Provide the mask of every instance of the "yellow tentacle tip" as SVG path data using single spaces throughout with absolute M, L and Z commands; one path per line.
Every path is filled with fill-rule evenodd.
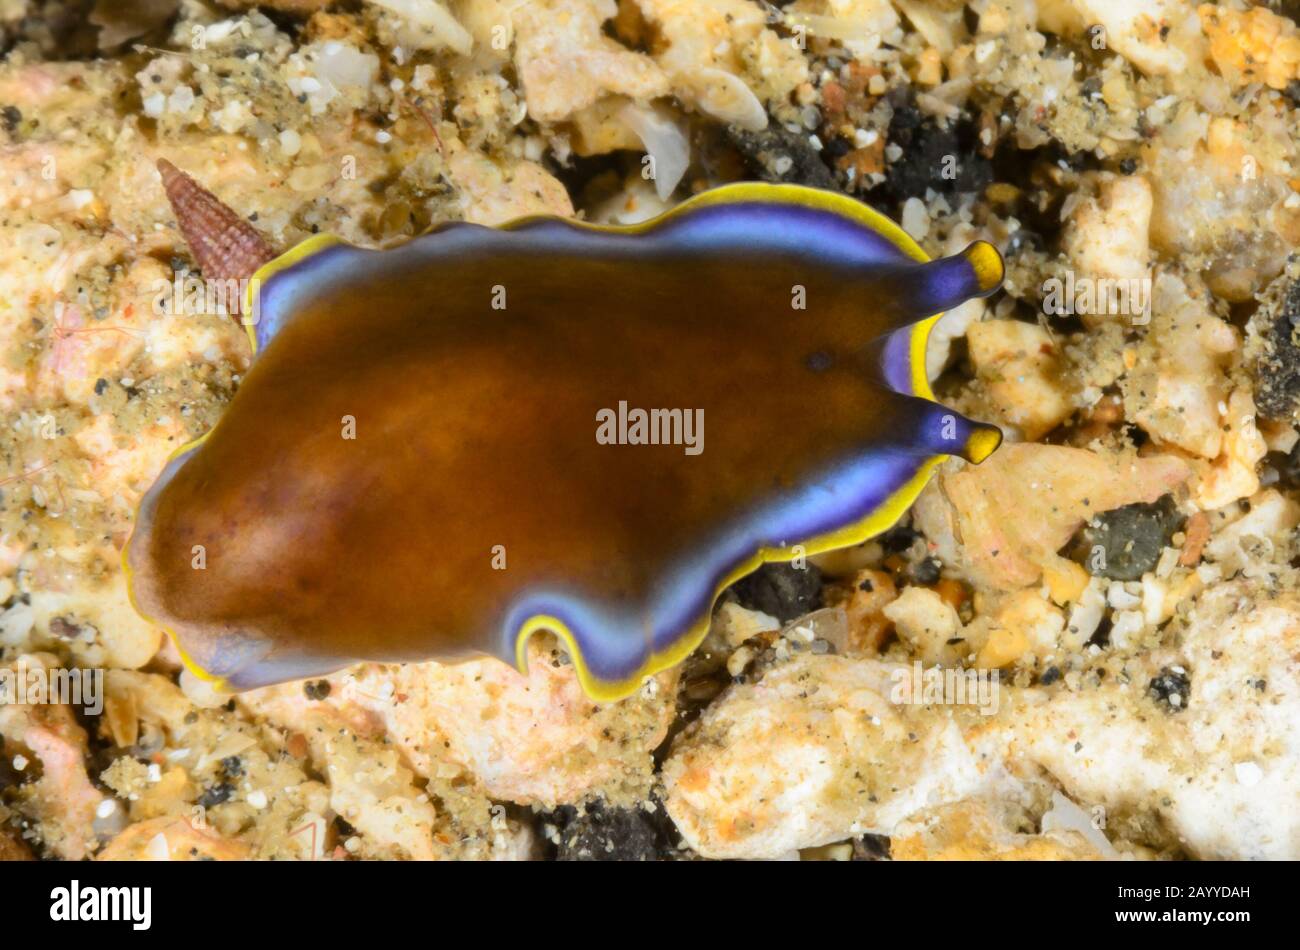
M 1000 429 L 994 426 L 979 427 L 968 439 L 965 448 L 964 457 L 972 463 L 979 464 L 987 458 L 1000 446 L 1003 437 Z
M 963 255 L 971 265 L 977 281 L 980 296 L 990 293 L 1001 285 L 1005 275 L 1005 267 L 1001 255 L 991 243 L 984 241 L 975 241 L 963 251 Z

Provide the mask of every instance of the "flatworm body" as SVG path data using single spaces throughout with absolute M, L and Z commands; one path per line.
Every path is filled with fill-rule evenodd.
M 642 226 L 610 229 L 539 217 L 496 229 L 451 223 L 393 250 L 372 251 L 317 237 L 263 266 L 256 275 L 254 363 L 224 416 L 209 434 L 178 452 L 143 500 L 126 557 L 136 607 L 173 633 L 191 668 L 236 690 L 329 672 L 359 660 L 409 661 L 491 654 L 523 665 L 527 638 L 546 629 L 565 641 L 586 692 L 602 701 L 627 694 L 649 674 L 678 663 L 701 641 L 718 592 L 760 564 L 857 543 L 893 525 L 949 454 L 979 462 L 998 445 L 1001 433 L 933 402 L 923 366 L 927 334 L 941 311 L 998 287 L 1003 267 L 995 249 L 980 241 L 955 257 L 932 262 L 899 227 L 849 198 L 792 186 L 745 184 L 711 191 Z

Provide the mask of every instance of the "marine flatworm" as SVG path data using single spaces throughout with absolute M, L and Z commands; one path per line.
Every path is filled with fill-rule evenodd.
M 718 592 L 762 563 L 857 543 L 893 525 L 948 455 L 979 462 L 998 446 L 1000 432 L 935 403 L 925 373 L 926 337 L 942 311 L 1001 284 L 1002 260 L 986 242 L 932 263 L 901 228 L 847 197 L 794 186 L 743 184 L 712 190 L 641 226 L 605 228 L 552 218 L 529 218 L 498 228 L 450 223 L 394 249 L 373 252 L 319 236 L 262 265 L 254 277 L 260 293 L 245 304 L 256 359 L 217 426 L 174 456 L 142 501 L 126 557 L 136 608 L 172 633 L 192 669 L 235 690 L 322 674 L 359 660 L 410 661 L 490 654 L 523 665 L 528 637 L 549 630 L 563 639 L 589 696 L 613 700 L 686 656 L 702 640 Z M 698 423 L 701 452 L 685 451 L 671 415 L 653 416 L 664 438 L 633 437 L 628 408 L 678 410 Z M 254 265 L 272 252 L 248 244 Z M 623 437 L 609 439 L 611 414 Z

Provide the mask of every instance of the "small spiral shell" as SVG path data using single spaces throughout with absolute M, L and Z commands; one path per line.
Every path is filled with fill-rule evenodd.
M 166 159 L 159 159 L 157 165 L 167 195 L 182 233 L 206 280 L 243 280 L 252 276 L 257 269 L 278 255 L 256 228 Z

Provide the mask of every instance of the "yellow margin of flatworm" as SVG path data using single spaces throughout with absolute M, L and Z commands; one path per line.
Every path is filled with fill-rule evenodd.
M 525 621 L 516 635 L 516 664 L 521 672 L 527 673 L 526 645 L 533 634 L 548 630 L 564 642 L 585 693 L 596 702 L 616 701 L 636 691 L 646 678 L 678 664 L 696 649 L 707 633 L 715 600 L 727 587 L 767 562 L 787 562 L 800 555 L 810 556 L 864 542 L 892 526 L 912 504 L 946 454 L 927 458 L 915 475 L 865 519 L 789 547 L 762 548 L 730 573 L 712 594 L 708 611 L 667 650 L 651 655 L 635 673 L 617 682 L 602 681 L 592 674 L 570 629 L 557 617 L 536 614 Z M 878 211 L 845 196 L 795 185 L 740 183 L 707 191 L 650 220 L 635 225 L 599 225 L 571 221 L 584 230 L 628 234 L 645 233 L 677 217 L 705 207 L 748 201 L 786 203 L 839 214 L 882 235 L 913 259 L 923 264 L 930 259 L 907 233 Z M 342 241 L 333 235 L 323 234 L 308 239 L 259 268 L 251 280 L 243 312 L 252 312 L 252 290 L 280 271 Z M 910 341 L 913 393 L 935 402 L 925 370 L 927 338 L 942 314 L 936 314 L 913 325 Z M 230 689 L 224 678 L 208 673 L 185 652 L 173 630 L 147 616 L 136 603 L 128 556 L 130 540 L 121 553 L 131 603 L 139 615 L 167 632 L 189 672 L 220 690 Z M 976 462 L 984 460 L 1001 442 L 995 433 L 983 431 L 973 434 L 967 449 Z M 202 444 L 210 432 L 174 451 L 167 462 Z M 971 259 L 982 284 L 989 277 L 984 269 L 988 261 Z M 245 326 L 253 353 L 257 351 L 255 327 L 251 323 Z M 522 218 L 499 226 L 511 231 L 536 218 Z
M 249 280 L 242 308 L 244 314 L 257 313 L 253 296 L 255 290 L 274 274 L 341 241 L 333 235 L 324 234 L 311 237 L 260 267 Z M 136 599 L 133 572 L 129 564 L 130 536 L 121 553 L 121 562 L 127 585 L 128 600 L 139 616 L 165 632 L 172 642 L 186 669 L 197 678 L 212 685 L 217 691 L 233 691 L 225 678 L 209 673 L 184 650 L 177 635 L 171 627 L 158 621 L 142 610 Z M 179 447 L 168 456 L 164 468 L 178 457 L 201 445 L 211 435 L 210 431 Z M 241 320 L 254 356 L 257 351 L 255 324 Z

